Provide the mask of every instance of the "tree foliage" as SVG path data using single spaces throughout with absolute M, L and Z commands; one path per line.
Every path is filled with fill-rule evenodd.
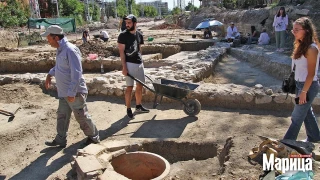
M 198 8 L 191 4 L 193 3 L 189 2 L 187 6 L 185 8 L 186 11 L 197 11 L 198 9 Z
M 223 0 L 222 2 L 222 6 L 226 8 L 231 8 L 229 9 L 238 8 L 245 8 L 258 6 L 262 6 L 265 2 L 265 0 Z M 273 2 L 277 3 L 281 1 L 282 0 L 273 0 Z
M 176 7 L 174 8 L 173 8 L 171 12 L 173 14 L 171 15 L 176 15 L 181 13 L 181 9 L 177 7 Z
M 84 15 L 84 4 L 77 0 L 59 0 L 59 11 L 61 16 L 65 16 L 80 15 L 78 14 Z
M 0 4 L 0 26 L 7 27 L 14 26 L 18 26 L 25 25 L 27 22 L 30 15 L 29 8 L 27 7 L 25 7 L 20 3 L 15 0 L 7 0 L 6 3 L 7 4 Z
M 145 16 L 150 17 L 154 17 L 158 15 L 157 9 L 155 7 L 151 6 L 145 6 L 144 8 L 144 12 Z

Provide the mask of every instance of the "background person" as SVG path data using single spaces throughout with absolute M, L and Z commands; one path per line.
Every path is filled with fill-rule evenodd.
M 259 39 L 260 33 L 256 30 L 255 26 L 251 26 L 251 35 L 248 36 L 248 44 L 250 44 L 254 42 L 255 43 L 257 43 Z
M 90 30 L 87 30 L 83 31 L 82 39 L 84 44 L 85 43 L 88 42 L 88 38 L 90 38 L 89 31 Z
M 106 31 L 100 31 L 100 40 L 101 38 L 104 42 L 108 41 L 109 37 L 108 32 Z
M 205 28 L 204 35 L 204 39 L 212 39 L 212 34 L 210 30 L 208 29 L 210 28 Z
M 293 51 L 292 56 L 292 69 L 295 64 L 296 95 L 296 97 L 299 97 L 299 104 L 295 104 L 294 110 L 293 110 L 291 118 L 291 124 L 284 137 L 284 139 L 289 139 L 296 140 L 302 124 L 304 121 L 307 137 L 307 141 L 311 142 L 315 142 L 320 141 L 320 132 L 316 118 L 311 105 L 315 97 L 317 96 L 319 88 L 319 84 L 317 75 L 319 64 L 320 53 L 319 48 L 319 43 L 318 38 L 315 27 L 310 19 L 306 17 L 303 17 L 296 20 L 293 24 L 293 28 L 292 32 L 295 38 Z
M 125 29 L 126 31 L 126 23 L 124 19 L 128 16 L 124 15 L 122 19 L 121 17 L 119 24 L 119 28 L 118 26 L 120 32 L 124 31 Z
M 286 15 L 285 8 L 281 6 L 277 14 L 275 15 L 273 25 L 275 33 L 276 41 L 276 47 L 278 52 L 283 52 L 284 50 L 284 46 L 286 35 L 286 31 L 288 24 L 288 16 Z
M 227 33 L 226 40 L 227 38 L 228 42 L 232 42 L 234 38 L 235 39 L 236 39 L 240 38 L 240 34 L 237 29 L 234 25 L 234 24 L 235 23 L 231 22 L 229 27 L 227 29 Z
M 265 45 L 269 44 L 270 40 L 270 38 L 268 34 L 266 33 L 266 29 L 264 28 L 263 27 L 262 32 L 260 35 L 258 42 L 259 45 Z
M 123 75 L 126 76 L 126 82 L 127 86 L 125 94 L 125 101 L 127 109 L 127 116 L 132 119 L 134 116 L 131 109 L 131 104 L 132 92 L 134 84 L 134 80 L 127 75 L 128 73 L 139 80 L 144 83 L 145 79 L 144 67 L 142 58 L 141 53 L 141 44 L 144 44 L 143 35 L 136 29 L 137 21 L 136 17 L 131 14 L 124 18 L 124 20 L 126 23 L 126 30 L 120 33 L 118 40 L 118 46 L 121 60 L 123 69 L 122 72 Z M 150 111 L 142 105 L 142 94 L 143 88 L 142 84 L 138 83 L 137 82 L 135 94 L 136 102 L 136 111 L 146 113 Z
M 79 49 L 74 44 L 70 43 L 64 35 L 62 28 L 56 25 L 52 25 L 47 28 L 45 33 L 41 34 L 42 37 L 47 37 L 48 42 L 52 47 L 57 48 L 56 59 L 56 64 L 49 72 L 46 78 L 45 85 L 47 90 L 51 84 L 51 79 L 54 75 L 56 83 L 59 100 L 59 104 L 57 112 L 57 134 L 53 141 L 48 141 L 44 143 L 48 146 L 55 146 L 66 147 L 67 141 L 67 134 L 69 126 L 71 114 L 73 112 L 76 119 L 85 135 L 89 137 L 85 143 L 87 145 L 91 143 L 99 143 L 100 141 L 98 131 L 90 117 L 86 103 L 86 100 L 88 92 L 84 78 L 82 74 L 81 53 Z

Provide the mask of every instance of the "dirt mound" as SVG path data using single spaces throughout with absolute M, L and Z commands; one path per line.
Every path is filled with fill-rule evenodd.
M 119 20 L 113 18 L 109 18 L 107 22 L 105 24 L 105 28 L 110 29 L 118 29 L 119 24 Z
M 106 49 L 106 43 L 102 42 L 101 42 L 98 40 L 94 40 L 87 43 L 83 44 L 79 46 L 79 48 L 81 51 L 83 57 L 88 57 L 88 54 L 98 54 L 100 56 L 104 57 L 108 57 L 114 54 L 110 51 Z
M 158 25 L 148 29 L 150 30 L 154 30 L 167 29 L 181 29 L 181 27 L 175 24 L 172 24 L 164 23 L 159 25 Z

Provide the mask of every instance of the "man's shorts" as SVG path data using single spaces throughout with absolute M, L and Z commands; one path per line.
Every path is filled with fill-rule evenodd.
M 145 76 L 143 63 L 139 64 L 137 64 L 128 62 L 126 63 L 127 65 L 127 69 L 129 74 L 135 78 L 140 80 L 141 82 L 145 83 Z M 126 77 L 126 82 L 127 86 L 134 86 L 134 81 L 131 77 L 127 76 Z

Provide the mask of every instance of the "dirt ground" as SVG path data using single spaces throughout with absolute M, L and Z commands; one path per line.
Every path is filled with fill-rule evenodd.
M 198 117 L 187 117 L 181 109 L 181 105 L 177 103 L 160 105 L 157 109 L 152 109 L 150 113 L 138 115 L 131 121 L 126 117 L 124 104 L 122 99 L 110 97 L 96 97 L 90 96 L 88 100 L 89 111 L 100 132 L 101 140 L 135 138 L 155 138 L 160 139 L 175 138 L 189 140 L 212 140 L 218 143 L 219 147 L 223 147 L 228 136 L 232 136 L 234 144 L 230 153 L 230 159 L 226 163 L 226 170 L 222 175 L 218 175 L 217 157 L 199 161 L 194 160 L 177 162 L 171 165 L 171 172 L 169 176 L 178 179 L 218 179 L 248 178 L 257 179 L 262 170 L 261 165 L 250 164 L 247 158 L 248 152 L 251 148 L 259 144 L 260 140 L 257 135 L 282 138 L 290 122 L 290 112 L 278 112 L 222 109 L 211 107 L 203 107 Z M 55 136 L 56 112 L 58 101 L 55 97 L 43 93 L 38 85 L 20 84 L 9 84 L 0 87 L 0 103 L 18 103 L 21 108 L 12 121 L 8 122 L 8 117 L 1 115 L 0 128 L 0 143 L 1 147 L 0 156 L 0 175 L 8 179 L 61 179 L 72 178 L 70 160 L 71 156 L 75 154 L 78 148 L 82 148 L 85 137 L 73 117 L 69 128 L 68 145 L 65 149 L 49 148 L 44 145 L 45 140 L 50 140 Z M 304 139 L 306 135 L 303 127 L 298 139 Z M 151 103 L 145 105 L 151 108 Z

